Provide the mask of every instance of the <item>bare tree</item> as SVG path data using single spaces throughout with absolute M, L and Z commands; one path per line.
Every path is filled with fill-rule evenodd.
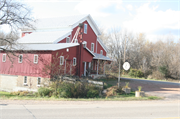
M 1 33 L 0 37 L 0 42 L 3 42 L 3 45 L 6 45 L 6 47 L 0 47 L 1 50 L 6 51 L 12 49 L 10 48 L 15 48 L 17 37 L 18 39 L 19 34 L 18 30 L 23 28 L 24 29 L 34 29 L 33 25 L 32 25 L 35 20 L 31 17 L 31 11 L 26 5 L 16 1 L 16 2 L 12 0 L 0 0 L 0 26 L 1 32 L 2 32 L 4 26 L 8 26 L 10 30 L 11 31 L 7 34 L 5 34 Z

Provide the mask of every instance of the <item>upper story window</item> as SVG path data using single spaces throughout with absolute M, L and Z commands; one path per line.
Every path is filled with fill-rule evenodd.
M 94 43 L 91 43 L 91 51 L 94 52 Z
M 76 40 L 73 42 L 78 43 L 78 39 L 74 39 Z
M 103 50 L 101 50 L 100 53 L 101 54 L 103 55 Z
M 34 63 L 37 64 L 38 62 L 38 55 L 34 55 Z
M 84 24 L 84 33 L 87 34 L 87 24 Z
M 74 56 L 73 61 L 73 66 L 76 66 L 77 62 L 76 58 Z
M 64 56 L 60 56 L 60 65 L 63 65 L 64 63 Z
M 23 55 L 21 53 L 18 58 L 18 62 L 21 63 L 22 63 L 23 59 Z
M 2 61 L 2 62 L 6 62 L 6 54 L 3 54 Z
M 66 39 L 66 43 L 70 43 L 70 38 L 68 36 Z
M 84 48 L 87 47 L 87 42 L 85 41 L 83 41 L 83 46 Z

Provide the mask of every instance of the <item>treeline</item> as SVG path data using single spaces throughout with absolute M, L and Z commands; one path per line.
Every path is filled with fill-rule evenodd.
M 178 78 L 180 74 L 180 38 L 179 41 L 175 42 L 172 35 L 167 36 L 165 39 L 161 39 L 155 42 L 151 42 L 151 40 L 148 40 L 143 33 L 137 34 L 135 35 L 126 31 L 122 32 L 117 31 L 119 30 L 114 29 L 110 34 L 105 34 L 104 31 L 101 38 L 108 48 L 109 51 L 108 54 L 113 60 L 112 65 L 111 63 L 110 69 L 111 71 L 118 72 L 118 67 L 120 61 L 121 65 L 121 69 L 124 62 L 124 61 L 128 61 L 133 69 L 136 69 L 142 71 L 145 78 L 153 78 L 157 79 L 172 78 Z

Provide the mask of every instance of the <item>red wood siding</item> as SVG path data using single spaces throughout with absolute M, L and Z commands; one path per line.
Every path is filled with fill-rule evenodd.
M 26 34 L 31 34 L 33 32 L 23 32 L 22 35 L 23 38 Z
M 41 77 L 45 78 L 49 78 L 49 76 L 43 72 L 43 69 L 45 65 L 50 63 L 51 61 L 51 52 L 36 52 L 32 53 L 20 53 L 23 54 L 23 59 L 22 63 L 18 63 L 18 57 L 15 57 L 15 55 L 12 63 L 6 55 L 6 62 L 2 62 L 2 54 L 6 54 L 4 53 L 0 53 L 0 73 L 3 74 L 13 75 L 30 76 Z M 34 62 L 34 54 L 37 54 L 38 56 L 38 62 L 36 65 Z M 19 55 L 19 53 L 16 54 Z
M 101 46 L 99 42 L 97 42 L 97 53 L 100 54 L 100 51 L 103 50 L 103 55 L 106 56 L 106 52 L 102 46 Z

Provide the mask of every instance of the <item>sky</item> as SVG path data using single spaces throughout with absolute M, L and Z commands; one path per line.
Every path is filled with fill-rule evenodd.
M 154 42 L 158 40 L 163 40 L 170 36 L 177 42 L 180 37 L 180 30 L 179 32 L 180 26 L 180 0 L 19 0 L 26 4 L 31 8 L 33 17 L 37 18 L 36 19 L 40 18 L 63 17 L 61 16 L 79 15 L 90 14 L 98 26 L 105 29 L 106 33 L 107 32 L 114 28 L 117 28 L 121 30 L 126 30 L 129 32 L 133 32 L 134 34 L 143 33 L 145 34 L 148 40 Z

